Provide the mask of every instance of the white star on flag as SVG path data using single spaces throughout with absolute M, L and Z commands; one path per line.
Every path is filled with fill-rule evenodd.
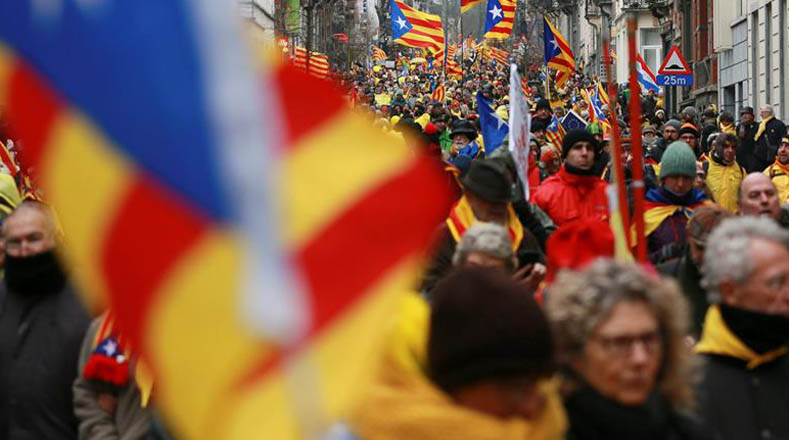
M 398 17 L 398 18 L 396 21 L 396 22 L 400 28 L 401 29 L 405 28 L 407 24 L 407 23 L 402 17 Z
M 112 340 L 108 340 L 104 345 L 104 349 L 106 353 L 110 356 L 114 355 L 117 349 L 117 344 L 115 344 Z
M 502 9 L 495 5 L 494 6 L 489 12 L 491 13 L 493 19 L 500 18 L 502 17 Z
M 559 48 L 558 41 L 557 43 L 556 39 L 552 39 L 552 41 L 551 42 L 554 47 L 554 48 L 558 50 Z
M 501 129 L 501 128 L 505 123 L 504 121 L 497 113 L 493 112 L 493 115 L 496 119 L 498 123 L 498 125 L 497 129 Z

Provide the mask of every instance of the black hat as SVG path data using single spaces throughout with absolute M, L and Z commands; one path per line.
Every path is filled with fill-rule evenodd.
M 747 106 L 745 107 L 743 107 L 740 113 L 740 115 L 747 114 L 754 115 L 754 111 L 753 107 Z
M 484 380 L 526 375 L 539 377 L 551 374 L 555 368 L 552 339 L 547 319 L 531 295 L 505 274 L 480 268 L 463 268 L 448 275 L 437 284 L 431 310 L 429 338 L 427 347 L 429 374 L 434 383 L 444 390 L 449 391 Z
M 539 109 L 544 108 L 548 110 L 548 111 L 552 111 L 552 109 L 550 104 L 547 100 L 543 98 L 539 98 L 536 102 L 536 110 L 541 110 Z
M 595 156 L 599 155 L 602 147 L 595 137 L 587 129 L 574 129 L 567 132 L 562 141 L 562 159 L 566 159 L 567 155 L 574 144 L 581 141 L 589 142 L 595 148 Z
M 531 127 L 530 131 L 533 133 L 537 131 L 542 130 L 544 131 L 546 128 L 545 124 L 541 121 L 534 119 L 533 119 L 531 123 Z
M 472 140 L 476 139 L 477 135 L 476 129 L 470 121 L 466 120 L 457 120 L 453 125 L 450 137 L 453 137 L 458 134 L 464 134 L 468 136 Z
M 471 164 L 468 170 L 461 180 L 464 189 L 471 192 L 484 200 L 494 203 L 502 203 L 511 201 L 512 197 L 512 181 L 504 165 L 497 161 L 489 160 L 475 160 Z

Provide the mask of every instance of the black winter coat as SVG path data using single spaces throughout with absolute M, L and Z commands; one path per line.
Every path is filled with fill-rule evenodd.
M 73 408 L 72 385 L 76 377 L 80 346 L 90 322 L 89 316 L 69 286 L 65 286 L 58 292 L 34 296 L 16 294 L 7 290 L 3 282 L 0 286 L 0 438 L 7 440 L 61 440 L 77 438 L 77 422 Z
M 765 131 L 756 142 L 754 152 L 754 154 L 758 164 L 757 171 L 761 171 L 772 163 L 773 163 L 782 138 L 786 135 L 786 125 L 778 119 L 774 118 L 767 123 Z
M 751 370 L 746 369 L 745 361 L 731 357 L 706 354 L 702 356 L 706 362 L 703 381 L 699 385 L 697 395 L 701 415 L 717 440 L 768 439 L 789 439 L 789 356 L 785 356 Z

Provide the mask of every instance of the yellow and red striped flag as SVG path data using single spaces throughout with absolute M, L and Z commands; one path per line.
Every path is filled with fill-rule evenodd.
M 442 22 L 440 16 L 426 13 L 417 10 L 409 6 L 400 0 L 392 0 L 392 38 L 394 42 L 410 47 L 419 47 L 429 49 L 431 53 L 435 54 L 443 52 L 445 44 L 445 35 Z
M 447 75 L 455 77 L 463 77 L 463 71 L 461 65 L 456 61 L 450 58 L 447 62 Z
M 506 50 L 500 49 L 494 47 L 490 47 L 486 49 L 486 58 L 489 60 L 494 60 L 500 63 L 505 65 L 509 63 L 509 58 L 510 54 Z
M 109 303 L 121 330 L 155 376 L 154 400 L 177 439 L 315 439 L 320 428 L 343 413 L 370 368 L 381 325 L 416 274 L 423 250 L 436 226 L 446 217 L 450 203 L 440 166 L 400 142 L 387 142 L 366 119 L 352 111 L 331 85 L 287 65 L 254 73 L 233 14 L 218 2 L 179 2 L 114 2 L 108 14 L 63 14 L 57 26 L 37 27 L 26 2 L 0 2 L 0 16 L 10 19 L 0 30 L 0 87 L 14 136 L 22 140 L 24 164 L 35 168 L 68 238 L 64 251 L 87 302 L 95 307 Z M 73 64 L 63 65 L 61 54 L 69 53 Z M 137 67 L 105 69 L 107 65 Z
M 441 103 L 445 100 L 445 90 L 443 84 L 439 84 L 435 89 L 431 95 L 431 100 Z
M 311 75 L 321 79 L 325 79 L 328 77 L 329 69 L 329 63 L 328 58 L 326 55 L 316 52 L 310 52 L 309 67 L 308 71 Z M 294 65 L 298 68 L 305 70 L 307 63 L 306 49 L 302 47 L 295 47 L 294 52 Z
M 387 55 L 384 50 L 383 50 L 376 46 L 372 46 L 372 60 L 375 61 L 382 61 L 388 59 Z
M 557 70 L 555 84 L 557 88 L 563 87 L 567 82 L 575 69 L 575 62 L 573 54 L 567 42 L 560 32 L 553 25 L 545 16 L 544 19 L 544 61 L 547 66 Z
M 489 39 L 505 39 L 510 37 L 515 19 L 515 13 L 517 5 L 517 0 L 488 0 L 486 8 L 486 17 L 484 38 Z
M 481 3 L 482 3 L 483 0 L 462 0 L 460 1 L 461 7 L 461 13 L 465 13 L 477 5 Z

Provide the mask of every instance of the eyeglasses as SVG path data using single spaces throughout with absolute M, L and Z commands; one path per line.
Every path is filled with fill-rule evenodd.
M 658 331 L 654 331 L 636 335 L 606 336 L 599 335 L 594 338 L 607 353 L 613 357 L 624 358 L 631 355 L 636 343 L 640 343 L 643 347 L 646 353 L 651 354 L 656 354 L 661 347 L 661 337 Z

